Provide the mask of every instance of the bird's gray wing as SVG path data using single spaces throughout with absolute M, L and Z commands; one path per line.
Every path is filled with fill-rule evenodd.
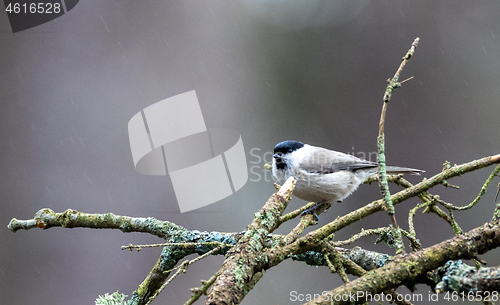
M 301 162 L 300 167 L 306 171 L 311 173 L 324 174 L 332 173 L 344 170 L 355 171 L 359 169 L 377 167 L 377 163 L 361 159 L 351 155 L 332 151 L 317 147 L 317 154 L 314 155 Z

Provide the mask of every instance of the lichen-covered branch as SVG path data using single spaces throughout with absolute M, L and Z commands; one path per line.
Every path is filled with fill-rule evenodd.
M 256 270 L 256 265 L 266 265 L 266 258 L 261 254 L 265 246 L 265 242 L 269 233 L 272 233 L 280 224 L 279 220 L 289 201 L 296 181 L 292 176 L 283 185 L 279 191 L 271 196 L 263 207 L 256 213 L 253 221 L 238 241 L 228 252 L 225 260 L 219 271 L 219 275 L 216 280 L 207 298 L 206 304 L 238 304 L 253 287 L 263 274 L 263 269 Z
M 218 272 L 212 276 L 209 280 L 201 280 L 202 286 L 200 287 L 189 289 L 194 293 L 188 301 L 183 304 L 186 305 L 190 305 L 197 301 L 202 295 L 206 295 L 208 290 L 218 277 L 219 273 Z
M 465 264 L 460 260 L 449 260 L 442 266 L 429 272 L 424 276 L 419 277 L 413 284 L 425 284 L 439 292 L 453 291 L 466 293 L 478 291 L 490 291 L 488 292 L 500 291 L 500 266 L 492 267 L 483 267 L 479 269 Z M 334 248 L 344 259 L 344 264 L 346 272 L 357 276 L 363 276 L 368 271 L 377 269 L 386 265 L 393 261 L 394 257 L 382 253 L 366 250 L 358 247 L 352 249 Z M 309 251 L 305 253 L 291 256 L 292 260 L 301 261 L 313 266 L 329 266 L 324 254 L 312 251 Z M 357 266 L 353 268 L 352 269 L 348 262 L 351 262 Z M 356 267 L 361 267 L 365 271 L 361 273 Z
M 379 173 L 378 171 L 380 189 L 385 202 L 387 211 L 391 217 L 391 222 L 396 231 L 398 227 L 394 214 L 394 207 L 391 198 L 388 185 L 386 168 L 385 145 L 384 127 L 385 123 L 386 111 L 394 89 L 401 87 L 401 83 L 398 81 L 401 73 L 406 64 L 414 53 L 420 39 L 417 37 L 412 44 L 410 49 L 404 57 L 400 65 L 393 78 L 388 80 L 388 84 L 383 99 L 383 106 L 380 118 L 379 127 L 379 134 L 377 139 L 378 157 L 378 165 Z M 401 241 L 399 240 L 401 252 L 404 249 Z M 401 238 L 400 234 L 395 233 Z
M 74 228 L 81 227 L 99 229 L 118 229 L 124 232 L 141 232 L 153 234 L 164 239 L 169 243 L 179 244 L 190 243 L 182 245 L 173 245 L 164 247 L 160 257 L 148 276 L 133 294 L 129 304 L 145 304 L 156 294 L 168 277 L 170 272 L 181 259 L 193 253 L 203 254 L 221 244 L 234 244 L 237 233 L 202 232 L 195 230 L 189 230 L 183 227 L 167 221 L 161 221 L 151 217 L 145 218 L 137 217 L 119 216 L 111 213 L 103 214 L 91 214 L 69 209 L 61 213 L 57 213 L 50 209 L 45 208 L 40 210 L 35 214 L 34 219 L 22 220 L 12 219 L 7 227 L 14 232 L 20 229 L 28 230 L 36 227 L 46 229 L 54 227 Z
M 477 197 L 469 204 L 465 206 L 459 207 L 457 207 L 438 198 L 435 200 L 445 207 L 449 209 L 461 211 L 462 210 L 467 210 L 471 208 L 478 203 L 481 198 L 486 192 L 488 186 L 492 179 L 496 176 L 497 176 L 500 171 L 500 165 L 498 165 L 490 175 L 482 187 Z
M 36 227 L 44 229 L 48 229 L 52 227 L 59 227 L 70 228 L 81 227 L 99 229 L 118 229 L 125 233 L 134 232 L 142 232 L 152 234 L 162 238 L 169 238 L 167 236 L 178 235 L 189 231 L 183 227 L 167 221 L 160 221 L 152 217 L 145 218 L 139 217 L 120 216 L 112 213 L 100 214 L 94 214 L 81 212 L 71 209 L 69 209 L 61 213 L 57 213 L 50 209 L 45 208 L 40 210 L 35 214 L 34 219 L 26 220 L 20 220 L 13 218 L 7 226 L 11 231 L 15 232 L 21 229 L 28 230 Z
M 358 292 L 373 295 L 386 291 L 390 289 L 394 289 L 402 285 L 408 285 L 411 289 L 414 284 L 420 281 L 425 277 L 427 272 L 435 269 L 445 264 L 448 260 L 467 259 L 471 259 L 475 256 L 486 252 L 500 246 L 500 229 L 497 223 L 486 223 L 486 224 L 470 231 L 463 235 L 459 235 L 435 245 L 410 254 L 406 254 L 397 256 L 389 263 L 382 267 L 367 273 L 362 277 L 329 292 L 333 295 L 358 295 Z M 359 304 L 363 303 L 366 299 L 362 297 L 357 297 L 354 303 Z M 331 304 L 327 302 L 320 301 L 316 302 L 309 302 L 308 305 L 317 304 Z M 346 301 L 341 300 L 335 304 L 350 304 L 348 297 Z
M 335 248 L 340 254 L 356 264 L 365 270 L 372 270 L 381 267 L 385 265 L 392 260 L 392 257 L 386 254 L 376 252 L 363 249 L 359 247 L 355 247 L 351 249 Z M 291 255 L 290 258 L 297 261 L 302 261 L 309 265 L 314 266 L 327 266 L 327 263 L 325 259 L 324 254 L 319 252 L 313 251 L 308 251 L 301 254 L 295 255 Z
M 500 291 L 500 267 L 483 267 L 479 269 L 465 264 L 460 260 L 456 261 L 449 261 L 443 266 L 437 269 L 437 273 L 439 280 L 434 289 L 438 292 L 452 291 L 469 293 L 470 292 L 487 292 Z
M 228 245 L 222 244 L 200 256 L 194 259 L 185 261 L 180 264 L 175 268 L 163 272 L 163 277 L 165 274 L 169 274 L 176 269 L 178 270 L 170 277 L 161 287 L 157 289 L 151 297 L 149 297 L 146 304 L 149 304 L 165 287 L 181 273 L 185 273 L 190 265 L 195 263 L 210 255 L 216 254 L 218 252 L 224 249 Z M 197 294 L 195 289 L 195 295 Z M 129 304 L 133 302 L 131 301 Z

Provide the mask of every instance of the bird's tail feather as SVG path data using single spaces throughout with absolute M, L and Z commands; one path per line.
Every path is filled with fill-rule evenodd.
M 386 169 L 387 173 L 390 174 L 404 174 L 408 173 L 414 175 L 421 175 L 419 174 L 426 172 L 423 170 L 416 169 L 403 167 L 391 166 L 387 166 Z

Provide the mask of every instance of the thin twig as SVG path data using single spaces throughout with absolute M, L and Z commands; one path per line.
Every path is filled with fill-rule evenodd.
M 181 243 L 166 243 L 152 244 L 136 245 L 130 244 L 126 246 L 122 246 L 120 250 L 124 250 L 128 249 L 131 251 L 136 248 L 138 252 L 139 251 L 143 248 L 147 248 L 162 247 L 168 246 L 189 247 L 195 247 L 200 245 L 219 246 L 223 245 L 230 246 L 232 245 L 230 245 L 224 244 L 220 242 L 185 242 Z
M 333 242 L 333 246 L 336 247 L 341 247 L 347 245 L 349 245 L 359 239 L 363 237 L 370 236 L 378 235 L 387 234 L 390 229 L 387 227 L 382 227 L 384 228 L 370 229 L 366 230 L 362 229 L 362 231 L 350 237 L 349 239 L 342 241 Z
M 328 254 L 324 254 L 324 257 L 327 263 L 327 265 L 329 268 L 331 273 L 336 273 L 337 271 L 336 267 L 333 264 L 329 258 L 329 255 Z
M 213 283 L 214 283 L 216 279 L 219 274 L 219 270 L 217 273 L 212 276 L 209 280 L 205 281 L 202 280 L 202 286 L 198 288 L 194 288 L 190 289 L 193 293 L 192 297 L 183 305 L 190 305 L 197 301 L 202 295 L 206 295 L 208 290 Z
M 469 209 L 476 205 L 484 194 L 485 194 L 488 186 L 491 181 L 500 171 L 500 165 L 498 165 L 490 175 L 483 185 L 477 197 L 469 204 L 467 206 L 457 207 L 452 204 L 440 200 L 438 196 L 435 200 L 445 207 L 454 210 L 460 211 Z
M 336 272 L 340 277 L 344 284 L 349 283 L 349 280 L 345 271 L 343 261 L 349 260 L 342 255 L 329 243 L 323 241 L 323 248 L 324 256 L 326 260 L 331 272 Z M 365 271 L 361 267 L 361 272 Z M 331 261 L 329 257 L 331 255 L 332 259 Z
M 186 260 L 180 264 L 180 265 L 170 270 L 164 271 L 164 273 L 168 273 L 176 269 L 178 270 L 162 285 L 148 301 L 146 305 L 156 298 L 157 295 L 174 279 L 181 273 L 186 273 L 189 266 L 189 265 L 193 264 L 198 261 L 221 250 L 226 246 L 229 246 L 225 244 L 223 244 L 192 260 Z
M 400 87 L 401 83 L 398 81 L 403 68 L 414 53 L 420 39 L 417 37 L 412 44 L 410 49 L 403 58 L 401 63 L 393 78 L 388 80 L 388 84 L 383 99 L 383 106 L 379 124 L 379 135 L 377 140 L 378 154 L 379 183 L 382 195 L 384 198 L 386 205 L 386 209 L 390 217 L 392 225 L 395 230 L 394 235 L 398 238 L 394 241 L 398 244 L 396 253 L 404 252 L 404 245 L 400 237 L 402 235 L 398 231 L 399 227 L 396 220 L 395 215 L 394 207 L 392 202 L 387 179 L 385 148 L 385 142 L 384 129 L 386 112 L 393 90 Z
M 192 260 L 187 260 L 182 263 L 178 266 L 172 269 L 163 272 L 166 273 L 167 273 L 177 269 L 183 269 L 183 272 L 187 271 L 187 269 L 189 266 L 189 265 L 193 264 L 202 259 L 203 259 L 208 256 L 211 255 L 229 245 L 224 244 L 220 246 L 219 246 Z

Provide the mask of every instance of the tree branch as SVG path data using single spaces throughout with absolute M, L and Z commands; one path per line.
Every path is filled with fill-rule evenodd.
M 385 141 L 384 130 L 386 111 L 394 89 L 401 87 L 401 83 L 398 82 L 401 73 L 406 64 L 414 53 L 420 39 L 417 37 L 412 44 L 410 49 L 404 57 L 400 65 L 393 78 L 388 80 L 388 84 L 383 99 L 383 105 L 379 125 L 379 134 L 377 140 L 378 154 L 379 184 L 381 192 L 387 206 L 387 211 L 390 216 L 392 225 L 396 231 L 398 227 L 394 213 L 395 213 L 393 203 L 392 203 L 387 180 L 385 149 Z M 398 231 L 393 233 L 398 236 L 397 241 L 399 247 L 396 253 L 404 251 L 403 244 L 401 240 L 401 235 Z
M 481 296 L 486 292 L 500 291 L 500 267 L 484 267 L 479 269 L 466 265 L 460 260 L 457 261 L 449 261 L 443 266 L 437 269 L 438 278 L 440 279 L 435 288 L 436 292 L 452 291 L 469 293 L 470 292 L 482 292 Z
M 471 259 L 478 254 L 482 254 L 500 245 L 500 229 L 497 223 L 487 223 L 482 226 L 468 232 L 464 235 L 460 235 L 442 242 L 438 244 L 413 253 L 396 256 L 392 262 L 376 270 L 370 271 L 362 277 L 342 286 L 330 291 L 330 295 L 339 295 L 354 296 L 354 304 L 360 304 L 366 301 L 366 295 L 370 294 L 372 295 L 379 294 L 390 289 L 394 289 L 402 285 L 408 285 L 410 288 L 430 271 L 444 265 L 448 260 L 465 259 Z M 317 304 L 330 304 L 330 301 L 307 302 L 308 305 Z M 340 300 L 335 304 L 351 304 L 352 297 L 346 301 Z
M 253 287 L 262 275 L 262 269 L 258 270 L 254 266 L 267 264 L 264 257 L 260 255 L 265 246 L 265 241 L 269 233 L 272 233 L 280 224 L 280 217 L 285 209 L 291 197 L 291 194 L 296 182 L 295 178 L 290 177 L 284 184 L 279 191 L 271 196 L 263 207 L 255 215 L 255 219 L 248 227 L 244 234 L 232 248 L 228 252 L 225 260 L 219 271 L 219 275 L 216 280 L 207 298 L 206 304 L 238 304 Z

